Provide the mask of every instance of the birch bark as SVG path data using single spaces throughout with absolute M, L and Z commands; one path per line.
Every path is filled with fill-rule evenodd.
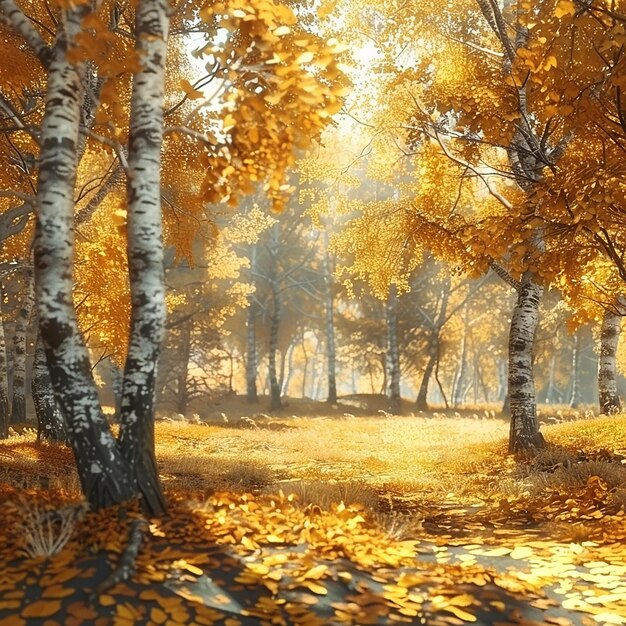
M 167 45 L 169 22 L 167 0 L 141 0 L 136 9 L 135 37 L 142 69 L 134 75 L 132 91 L 129 131 L 127 196 L 128 202 L 128 255 L 131 292 L 131 318 L 129 348 L 125 366 L 120 418 L 121 427 L 119 441 L 123 456 L 142 496 L 145 508 L 154 516 L 165 512 L 166 504 L 159 481 L 154 449 L 154 416 L 156 369 L 165 330 L 165 287 L 163 257 L 160 170 L 163 132 L 163 106 Z
M 67 440 L 65 421 L 56 401 L 53 390 L 43 342 L 40 332 L 38 334 L 35 352 L 31 389 L 38 425 L 38 440 L 42 439 L 52 441 L 63 442 Z
M 74 200 L 81 108 L 83 101 L 83 65 L 68 61 L 67 52 L 77 34 L 82 31 L 81 22 L 90 7 L 82 5 L 77 8 L 65 11 L 50 53 L 45 111 L 41 129 L 39 171 L 37 195 L 37 222 L 34 247 L 35 290 L 41 332 L 56 398 L 67 420 L 68 432 L 73 449 L 83 492 L 94 509 L 130 500 L 136 493 L 121 456 L 101 409 L 86 347 L 79 331 L 72 297 L 73 281 L 72 275 Z
M 27 340 L 35 299 L 33 275 L 31 270 L 27 269 L 24 275 L 23 297 L 16 321 L 15 328 L 13 356 L 13 375 L 12 396 L 11 423 L 26 422 L 26 406 L 25 402 L 26 396 L 27 358 Z
M 620 399 L 617 390 L 617 366 L 616 357 L 620 333 L 621 317 L 613 310 L 605 309 L 603 317 L 600 334 L 600 356 L 598 366 L 598 382 L 600 413 L 610 415 L 618 413 L 621 408 Z
M 509 337 L 509 397 L 511 420 L 509 442 L 509 452 L 515 452 L 542 448 L 546 444 L 539 430 L 536 409 L 533 369 L 533 346 L 539 315 L 539 306 L 543 291 L 542 287 L 534 283 L 530 272 L 526 272 L 522 279 L 517 301 L 513 311 Z
M 0 287 L 0 439 L 4 439 L 8 436 L 9 416 L 9 410 L 8 375 L 6 345 L 4 329 L 3 308 L 3 303 L 4 291 Z

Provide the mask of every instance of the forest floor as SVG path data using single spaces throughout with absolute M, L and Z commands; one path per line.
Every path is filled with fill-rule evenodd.
M 139 514 L 135 509 L 84 512 L 69 449 L 36 443 L 33 430 L 25 429 L 0 444 L 0 623 L 4 625 L 153 624 L 301 624 L 305 626 L 386 624 L 581 625 L 626 624 L 626 416 L 585 418 L 585 413 L 545 408 L 543 432 L 551 447 L 533 459 L 506 456 L 507 423 L 483 406 L 456 416 L 452 410 L 397 418 L 369 405 L 358 407 L 356 397 L 349 412 L 341 405 L 325 412 L 324 405 L 288 406 L 278 414 L 253 413 L 231 399 L 205 423 L 166 420 L 157 422 L 157 455 L 171 507 L 168 517 L 150 521 L 149 532 L 140 550 L 135 578 L 94 594 L 119 559 L 127 543 L 130 525 Z

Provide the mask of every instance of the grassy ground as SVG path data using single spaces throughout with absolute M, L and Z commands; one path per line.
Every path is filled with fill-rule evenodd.
M 492 416 L 491 408 L 478 407 L 462 416 L 440 410 L 428 415 L 398 417 L 385 414 L 383 408 L 375 416 L 355 415 L 364 408 L 355 406 L 351 413 L 343 405 L 324 415 L 324 405 L 311 405 L 305 411 L 315 417 L 295 417 L 293 404 L 276 417 L 235 405 L 214 415 L 212 422 L 159 421 L 156 428 L 158 457 L 164 486 L 174 503 L 172 519 L 152 526 L 154 544 L 143 552 L 145 585 L 167 578 L 167 566 L 154 570 L 165 545 L 187 542 L 230 546 L 241 558 L 255 559 L 266 592 L 276 601 L 276 592 L 268 580 L 296 580 L 302 567 L 308 572 L 330 554 L 362 571 L 409 566 L 416 549 L 421 553 L 420 568 L 429 568 L 428 583 L 447 586 L 433 588 L 434 599 L 394 606 L 415 612 L 417 603 L 432 612 L 428 624 L 494 623 L 484 616 L 499 609 L 502 600 L 495 591 L 482 599 L 486 584 L 527 599 L 543 610 L 561 602 L 567 613 L 555 613 L 552 621 L 516 621 L 505 597 L 500 624 L 626 624 L 626 560 L 623 558 L 623 542 L 626 539 L 626 416 L 581 419 L 585 413 L 546 413 L 542 430 L 551 447 L 531 459 L 506 456 L 507 422 Z M 35 535 L 43 511 L 79 501 L 78 484 L 68 449 L 34 442 L 34 433 L 28 429 L 0 444 L 0 484 L 5 497 L 0 508 L 2 527 L 13 528 L 11 537 L 0 533 L 0 558 L 29 551 L 24 535 Z M 79 525 L 89 519 L 89 530 L 105 524 L 88 517 L 74 523 L 83 513 L 68 507 L 69 546 L 75 556 L 95 553 L 94 545 L 119 555 L 128 527 L 86 539 L 90 531 Z M 281 548 L 305 542 L 310 547 L 290 554 L 291 573 L 271 573 L 285 561 L 273 555 L 277 543 Z M 308 579 L 310 593 L 320 594 L 341 582 L 339 572 Z M 190 564 L 191 572 L 210 571 L 210 562 L 198 558 L 202 550 L 182 550 L 177 559 Z M 391 623 L 369 621 L 352 605 L 351 619 L 333 621 L 327 616 L 320 623 Z M 145 608 L 124 623 L 162 623 L 147 619 Z M 11 600 L 24 618 L 24 604 L 35 592 Z M 108 616 L 115 619 L 118 603 L 110 603 Z M 241 575 L 253 587 L 256 580 L 250 573 Z M 365 555 L 353 546 L 370 545 Z M 19 563 L 32 572 L 32 564 L 28 560 Z M 306 521 L 313 514 L 317 531 Z M 309 623 L 304 620 L 266 623 Z M 0 616 L 2 615 L 2 585 L 0 584 Z

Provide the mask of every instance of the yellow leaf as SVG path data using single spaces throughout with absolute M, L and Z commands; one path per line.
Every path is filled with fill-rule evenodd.
M 315 582 L 306 580 L 302 582 L 302 585 L 309 589 L 312 592 L 318 595 L 327 595 L 327 589 L 322 585 Z
M 181 79 L 180 86 L 188 98 L 192 100 L 203 98 L 205 96 L 202 92 L 195 89 L 187 79 Z
M 575 15 L 576 11 L 575 3 L 571 0 L 559 0 L 555 9 L 555 16 L 559 19 L 567 15 Z
M 453 614 L 460 619 L 466 622 L 476 622 L 477 620 L 476 616 L 454 605 L 448 605 L 443 609 Z
M 514 559 L 525 559 L 533 555 L 533 551 L 530 547 L 518 546 L 510 553 L 510 557 Z
M 30 604 L 23 609 L 21 613 L 22 616 L 28 618 L 39 618 L 52 616 L 61 609 L 61 601 L 57 600 L 40 600 Z

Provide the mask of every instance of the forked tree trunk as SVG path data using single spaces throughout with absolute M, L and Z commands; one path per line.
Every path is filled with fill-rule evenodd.
M 439 352 L 440 333 L 446 321 L 448 303 L 450 292 L 450 279 L 446 278 L 442 288 L 442 295 L 440 307 L 436 320 L 432 328 L 427 350 L 428 358 L 427 363 L 418 392 L 416 403 L 416 409 L 420 411 L 428 410 L 428 404 L 427 400 L 429 383 L 433 372 L 438 362 Z
M 4 330 L 3 307 L 3 289 L 0 287 L 0 439 L 4 439 L 8 437 L 9 415 L 8 371 L 7 362 L 6 344 Z
M 416 401 L 416 406 L 417 410 L 422 411 L 428 410 L 428 390 L 431 377 L 436 363 L 437 353 L 437 343 L 440 337 L 434 336 L 429 340 L 428 349 L 428 359 L 422 378 Z
M 257 381 L 258 365 L 258 358 L 256 332 L 256 310 L 254 294 L 250 294 L 248 301 L 247 314 L 246 369 L 246 397 L 248 403 L 258 403 Z M 252 277 L 254 283 L 256 269 L 257 245 L 253 244 L 251 252 L 250 263 Z
M 336 352 L 335 339 L 334 316 L 333 277 L 329 249 L 328 232 L 324 231 L 325 243 L 324 264 L 323 264 L 325 288 L 325 310 L 327 357 L 328 391 L 327 400 L 328 404 L 337 404 L 336 367 Z
M 13 356 L 13 373 L 12 396 L 11 423 L 26 422 L 26 406 L 25 402 L 26 396 L 27 358 L 27 338 L 34 306 L 34 281 L 32 272 L 29 268 L 24 274 L 23 297 L 16 321 L 15 328 Z
M 74 199 L 81 106 L 83 102 L 83 64 L 69 61 L 66 54 L 75 36 L 82 31 L 81 21 L 89 9 L 85 4 L 67 11 L 60 25 L 49 62 L 46 101 L 40 136 L 39 174 L 37 196 L 37 221 L 34 250 L 35 285 L 40 327 L 55 395 L 66 419 L 83 493 L 93 509 L 126 501 L 136 495 L 136 488 L 101 409 L 91 370 L 89 355 L 79 330 L 72 296 L 73 284 L 72 274 Z
M 161 185 L 160 177 L 166 54 L 169 24 L 169 3 L 165 0 L 142 0 L 136 8 L 135 35 L 142 69 L 134 75 L 131 99 L 128 156 L 128 258 L 131 294 L 131 316 L 129 348 L 124 371 L 124 382 L 121 410 L 119 443 L 125 460 L 143 498 L 144 507 L 154 516 L 165 512 L 166 504 L 159 480 L 154 447 L 154 412 L 157 365 L 165 330 L 165 288 L 162 237 Z
M 392 414 L 399 415 L 401 408 L 400 385 L 400 368 L 397 329 L 398 323 L 397 309 L 398 305 L 397 291 L 396 284 L 390 285 L 386 309 L 387 333 L 387 357 L 386 361 L 387 373 L 387 397 L 389 400 L 389 409 Z
M 50 441 L 63 442 L 67 441 L 67 436 L 64 418 L 55 399 L 45 353 L 44 345 L 40 334 L 38 334 L 36 345 L 31 387 L 33 401 L 35 408 L 38 425 L 38 440 L 42 439 Z
M 621 327 L 621 316 L 608 309 L 604 311 L 600 335 L 600 356 L 598 366 L 598 383 L 600 412 L 608 416 L 620 412 L 621 405 L 617 390 L 617 366 L 616 357 Z
M 545 447 L 545 442 L 540 432 L 536 410 L 534 377 L 533 370 L 533 344 L 539 316 L 539 309 L 543 288 L 533 281 L 531 272 L 526 272 L 521 282 L 511 321 L 509 340 L 509 390 L 511 421 L 509 441 L 509 452 L 536 450 Z

